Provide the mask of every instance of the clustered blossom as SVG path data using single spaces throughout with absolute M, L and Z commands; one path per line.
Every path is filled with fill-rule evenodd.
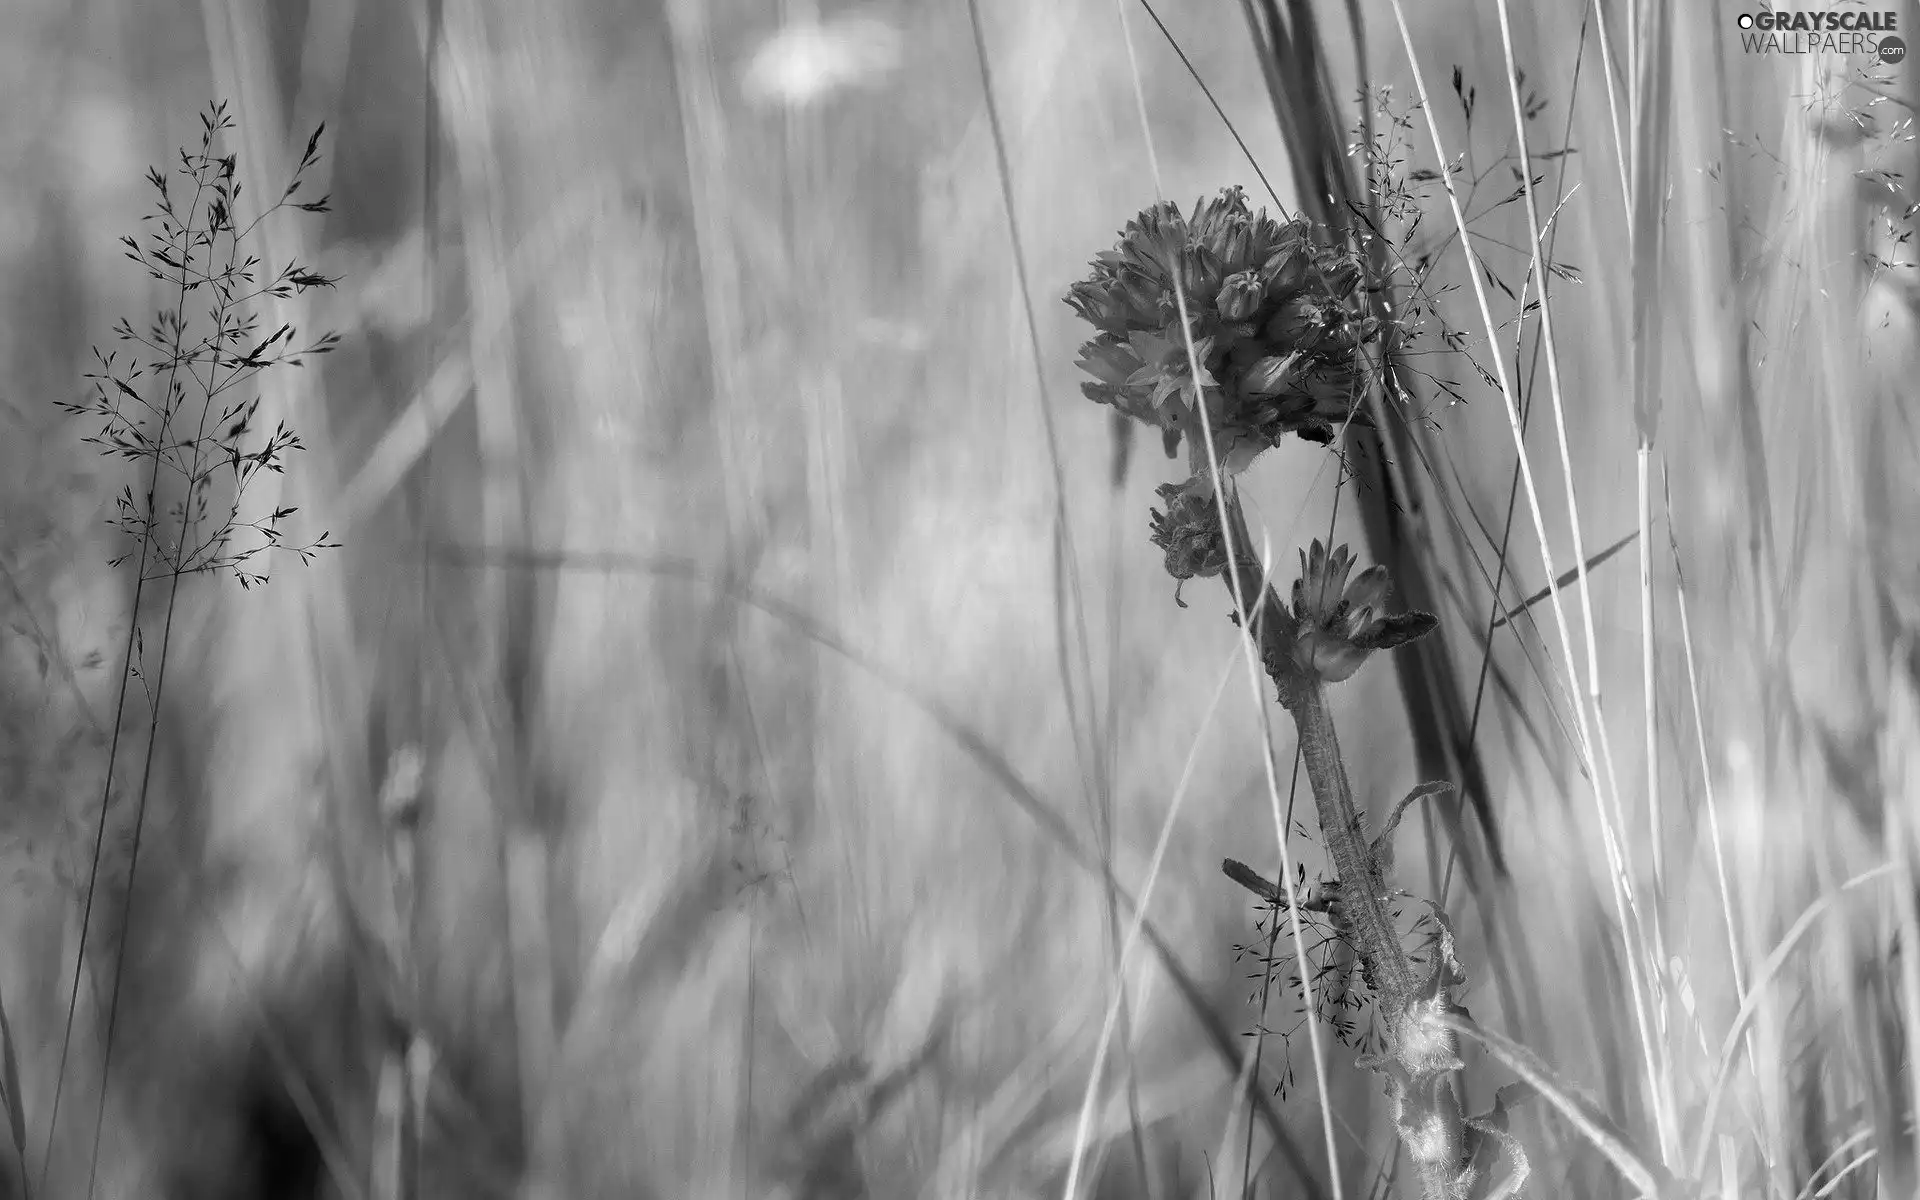
M 1297 218 L 1284 224 L 1249 208 L 1241 188 L 1233 187 L 1196 204 L 1190 218 L 1169 202 L 1150 207 L 1128 223 L 1116 248 L 1096 256 L 1090 277 L 1073 285 L 1065 301 L 1100 333 L 1082 347 L 1079 365 L 1094 378 L 1081 386 L 1087 397 L 1161 430 L 1169 457 L 1186 437 L 1196 484 L 1207 471 L 1198 404 L 1205 403 L 1220 470 L 1231 477 L 1291 432 L 1324 446 L 1349 419 L 1363 423 L 1363 346 L 1379 335 L 1378 319 L 1355 316 L 1363 274 L 1354 254 L 1333 244 L 1309 222 Z M 1181 329 L 1182 300 L 1189 324 Z
M 1429 632 L 1437 622 L 1430 614 L 1413 612 L 1390 616 L 1383 611 L 1390 584 L 1386 568 L 1377 564 L 1351 577 L 1355 558 L 1344 544 L 1330 554 L 1317 538 L 1308 550 L 1300 552 L 1301 574 L 1292 588 L 1292 611 L 1297 624 L 1291 652 L 1296 667 L 1325 682 L 1339 682 L 1351 677 L 1371 652 L 1400 646 Z
M 1398 647 L 1429 633 L 1437 623 L 1432 615 L 1415 611 L 1390 616 L 1384 609 L 1391 586 L 1387 568 L 1377 564 L 1354 575 L 1355 557 L 1345 544 L 1329 552 L 1317 538 L 1300 556 L 1301 573 L 1291 587 L 1291 605 L 1279 604 L 1281 627 L 1289 631 L 1282 644 L 1270 649 L 1284 657 L 1267 663 L 1270 673 L 1334 683 L 1348 680 L 1373 652 Z M 1180 484 L 1166 483 L 1155 489 L 1167 508 L 1151 512 L 1152 540 L 1165 554 L 1165 569 L 1177 581 L 1218 576 L 1228 568 L 1227 546 L 1213 495 L 1195 494 Z M 1175 602 L 1185 606 L 1176 587 Z
M 1371 653 L 1407 644 L 1436 628 L 1436 618 L 1423 612 L 1388 615 L 1389 571 L 1379 564 L 1357 573 L 1350 548 L 1311 542 L 1286 600 L 1261 581 L 1257 602 L 1241 588 L 1259 564 L 1245 553 L 1246 526 L 1231 479 L 1290 433 L 1324 446 L 1360 414 L 1367 387 L 1368 345 L 1382 329 L 1362 295 L 1364 274 L 1355 255 L 1303 220 L 1281 223 L 1250 211 L 1239 188 L 1195 204 L 1191 217 L 1165 202 L 1140 213 L 1065 299 L 1098 333 L 1080 352 L 1088 398 L 1160 430 L 1170 458 L 1187 441 L 1188 477 L 1158 486 L 1150 533 L 1176 581 L 1228 574 L 1237 609 L 1232 618 L 1257 644 L 1264 666 L 1295 721 L 1330 858 L 1341 874 L 1320 897 L 1339 937 L 1353 947 L 1390 1030 L 1385 1053 L 1363 1061 L 1387 1075 L 1395 1125 L 1427 1196 L 1462 1200 L 1482 1190 L 1478 1153 L 1490 1140 L 1508 1148 L 1516 1169 L 1500 1192 L 1514 1192 L 1528 1169 L 1507 1131 L 1503 1097 L 1486 1117 L 1464 1118 L 1454 1076 L 1459 1069 L 1456 991 L 1465 984 L 1444 912 L 1434 909 L 1441 935 L 1426 985 L 1418 983 L 1387 904 L 1393 830 L 1412 801 L 1449 789 L 1445 784 L 1420 785 L 1396 809 L 1378 838 L 1368 841 L 1334 740 L 1322 686 L 1351 678 Z M 1227 860 L 1228 875 L 1278 902 L 1281 893 L 1244 865 Z
M 1209 578 L 1220 574 L 1228 565 L 1226 542 L 1219 520 L 1216 501 L 1211 494 L 1194 494 L 1179 484 L 1167 483 L 1159 486 L 1155 491 L 1167 504 L 1167 511 L 1151 510 L 1151 539 L 1165 554 L 1165 565 L 1170 576 L 1181 582 L 1194 577 Z M 1175 603 L 1185 606 L 1176 587 Z
M 1304 219 L 1282 223 L 1249 208 L 1241 188 L 1232 187 L 1196 204 L 1190 217 L 1168 202 L 1146 209 L 1127 224 L 1115 249 L 1097 255 L 1090 276 L 1072 285 L 1065 301 L 1099 333 L 1082 347 L 1080 364 L 1094 379 L 1081 385 L 1088 398 L 1161 430 L 1169 457 L 1187 440 L 1189 477 L 1156 489 L 1165 507 L 1151 512 L 1151 536 L 1176 581 L 1220 576 L 1230 565 L 1211 466 L 1230 479 L 1290 433 L 1324 446 L 1350 421 L 1364 423 L 1366 345 L 1379 335 L 1380 321 L 1364 313 L 1361 262 Z M 1309 679 L 1332 684 L 1349 678 L 1371 652 L 1404 644 L 1430 630 L 1436 622 L 1427 614 L 1386 615 L 1387 572 L 1377 565 L 1351 578 L 1354 558 L 1344 545 L 1331 554 L 1316 540 L 1287 605 L 1274 596 L 1269 610 L 1278 609 L 1264 651 L 1275 682 Z M 1202 445 L 1202 412 L 1213 437 L 1213 462 Z

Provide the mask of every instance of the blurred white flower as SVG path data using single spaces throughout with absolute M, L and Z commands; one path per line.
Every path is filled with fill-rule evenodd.
M 898 350 L 908 353 L 918 353 L 928 349 L 931 339 L 926 327 L 919 322 L 868 315 L 858 319 L 853 333 L 860 343 L 871 346 Z
M 762 106 L 801 107 L 846 88 L 875 86 L 900 65 L 903 37 L 890 23 L 870 15 L 848 15 L 821 21 L 812 20 L 788 24 L 767 38 L 750 57 L 743 72 L 742 90 L 749 103 Z

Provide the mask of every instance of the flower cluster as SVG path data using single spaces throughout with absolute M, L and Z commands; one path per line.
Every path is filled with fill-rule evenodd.
M 1400 646 L 1430 632 L 1437 623 L 1433 615 L 1417 612 L 1386 616 L 1383 606 L 1391 584 L 1385 567 L 1376 565 L 1352 576 L 1355 559 L 1348 547 L 1341 545 L 1330 554 L 1317 538 L 1308 551 L 1300 551 L 1301 574 L 1292 587 L 1292 612 L 1297 624 L 1292 648 L 1293 666 L 1325 682 L 1339 682 L 1351 677 L 1371 652 Z
M 1228 565 L 1227 544 L 1220 522 L 1215 498 L 1209 494 L 1193 494 L 1181 484 L 1165 483 L 1155 490 L 1166 503 L 1167 511 L 1151 510 L 1151 539 L 1165 554 L 1166 571 L 1179 582 L 1195 577 L 1209 578 L 1220 574 Z M 1176 586 L 1175 601 L 1182 607 L 1186 606 Z
M 1282 223 L 1249 208 L 1239 187 L 1197 203 L 1190 218 L 1169 202 L 1144 210 L 1126 226 L 1117 247 L 1096 257 L 1090 277 L 1073 285 L 1065 301 L 1100 333 L 1082 347 L 1080 364 L 1095 380 L 1081 385 L 1087 397 L 1162 430 L 1169 457 L 1186 437 L 1195 479 L 1207 473 L 1199 405 L 1204 402 L 1221 471 L 1231 477 L 1289 433 L 1327 445 L 1346 421 L 1364 422 L 1361 347 L 1378 336 L 1379 322 L 1356 303 L 1363 276 L 1358 260 L 1303 219 Z M 1183 303 L 1188 327 L 1180 327 Z
M 1267 668 L 1277 681 L 1284 676 L 1334 683 L 1348 680 L 1374 651 L 1396 648 L 1429 633 L 1437 623 L 1432 615 L 1416 611 L 1388 616 L 1384 606 L 1391 587 L 1387 568 L 1377 564 L 1354 575 L 1355 557 L 1345 544 L 1329 552 L 1317 538 L 1300 556 L 1302 572 L 1292 585 L 1290 605 L 1273 598 L 1283 635 L 1281 641 L 1269 645 Z M 1167 509 L 1151 511 L 1152 540 L 1164 553 L 1167 572 L 1178 581 L 1219 576 L 1228 566 L 1227 547 L 1214 497 L 1169 482 L 1156 489 Z M 1175 602 L 1184 607 L 1176 587 Z

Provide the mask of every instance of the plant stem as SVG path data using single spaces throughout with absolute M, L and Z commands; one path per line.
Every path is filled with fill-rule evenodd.
M 1370 840 L 1342 756 L 1324 682 L 1294 659 L 1297 618 L 1267 583 L 1257 556 L 1253 555 L 1238 500 L 1228 496 L 1224 508 L 1235 551 L 1222 581 L 1240 598 L 1259 597 L 1249 616 L 1248 630 L 1296 728 L 1300 757 L 1306 768 L 1325 845 L 1339 884 L 1334 912 L 1343 938 L 1353 947 L 1372 992 L 1385 1038 L 1385 1053 L 1365 1061 L 1388 1079 L 1396 1128 L 1416 1168 L 1425 1200 L 1457 1200 L 1470 1177 L 1477 1137 L 1464 1120 L 1454 1073 L 1460 1066 L 1457 1037 L 1437 1016 L 1453 1010 L 1452 989 L 1460 980 L 1444 915 L 1431 972 L 1423 975 L 1403 950 L 1388 900 L 1391 848 L 1386 839 Z
M 1232 559 L 1240 597 L 1257 597 L 1249 628 L 1282 703 L 1295 723 L 1300 751 L 1312 790 L 1323 837 L 1340 884 L 1340 910 L 1366 974 L 1381 999 L 1388 1026 L 1415 988 L 1415 974 L 1400 944 L 1386 900 L 1385 869 L 1368 837 L 1340 752 L 1324 683 L 1294 663 L 1292 651 L 1296 623 L 1286 605 L 1268 584 L 1258 557 L 1252 553 L 1238 499 L 1229 497 L 1226 508 L 1236 551 Z M 1233 575 L 1222 576 L 1233 592 Z
M 1296 725 L 1302 757 L 1314 797 L 1324 841 L 1340 882 L 1339 908 L 1342 922 L 1378 995 L 1389 1027 L 1416 988 L 1414 971 L 1400 944 L 1386 900 L 1384 865 L 1368 840 L 1341 754 L 1324 684 L 1316 680 L 1293 680 L 1283 691 L 1283 701 Z

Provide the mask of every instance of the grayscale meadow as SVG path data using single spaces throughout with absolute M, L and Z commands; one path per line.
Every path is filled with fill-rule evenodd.
M 17 0 L 0 23 L 0 1136 L 0 1200 L 1902 1200 L 1920 1193 L 1920 473 L 1916 0 L 1827 0 L 1802 12 L 1728 0 L 152 0 Z

